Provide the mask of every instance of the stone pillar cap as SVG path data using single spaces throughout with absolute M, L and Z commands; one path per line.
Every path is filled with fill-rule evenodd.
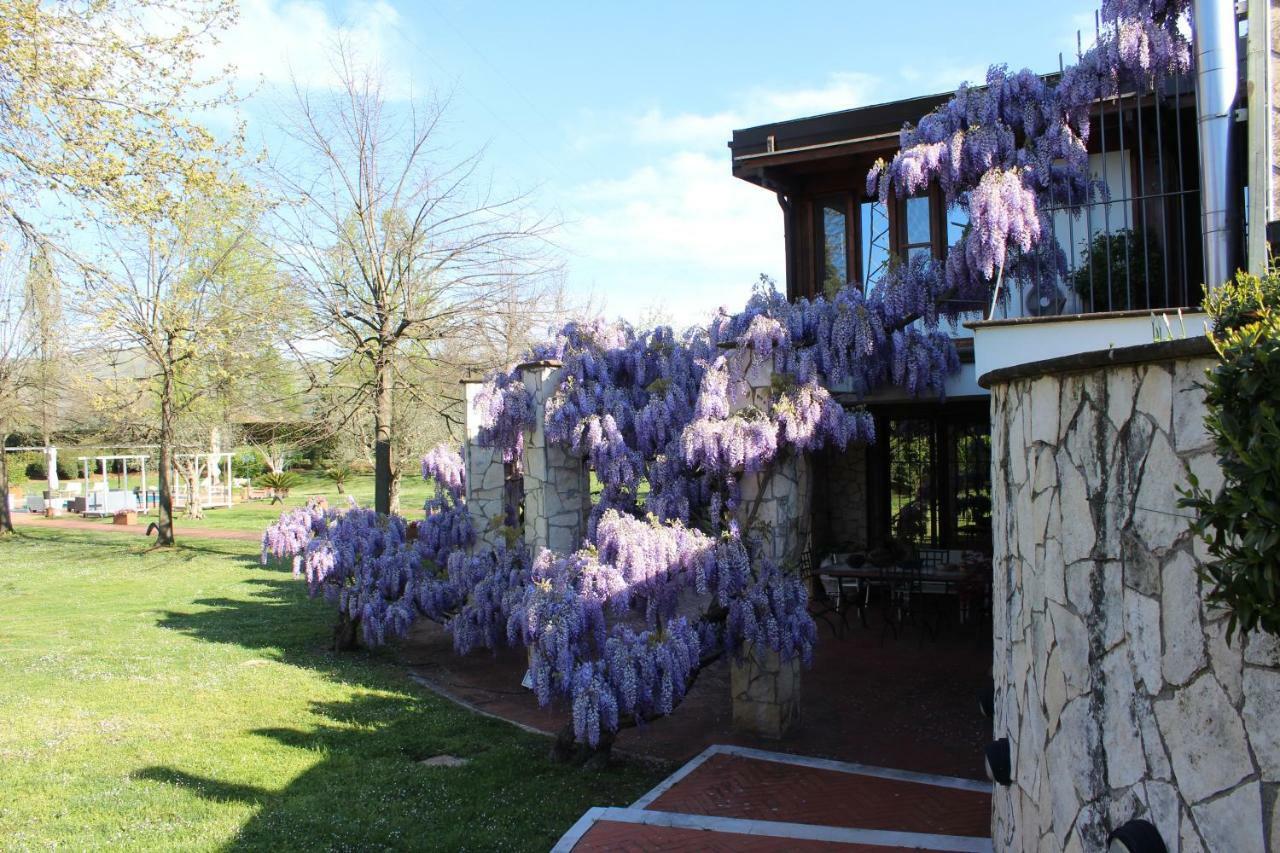
M 521 371 L 529 369 L 546 368 L 557 368 L 562 366 L 562 362 L 554 359 L 544 359 L 521 363 L 516 367 Z

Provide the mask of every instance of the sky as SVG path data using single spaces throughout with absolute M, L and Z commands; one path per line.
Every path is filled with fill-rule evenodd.
M 781 281 L 784 262 L 781 214 L 773 194 L 732 177 L 727 143 L 734 129 L 954 89 L 962 81 L 981 81 L 992 62 L 1047 72 L 1075 51 L 1077 29 L 1091 28 L 1096 0 L 845 2 L 767 3 L 474 3 L 463 0 L 242 0 L 239 24 L 223 37 L 216 60 L 234 66 L 241 90 L 251 93 L 241 107 L 252 141 L 271 150 L 282 143 L 271 131 L 271 113 L 291 75 L 312 88 L 334 83 L 325 48 L 344 37 L 382 67 L 397 98 L 413 98 L 432 90 L 450 95 L 442 142 L 458 156 L 483 149 L 486 172 L 498 187 L 529 193 L 531 204 L 562 222 L 552 238 L 563 255 L 569 294 L 609 317 L 687 323 L 702 321 L 719 306 L 741 307 L 761 273 Z

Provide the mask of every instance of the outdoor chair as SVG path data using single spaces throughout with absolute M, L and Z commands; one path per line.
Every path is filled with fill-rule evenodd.
M 827 578 L 816 576 L 820 562 L 811 541 L 802 548 L 799 558 L 799 574 L 810 594 L 810 614 L 815 620 L 820 619 L 831 629 L 833 636 L 841 637 L 840 626 L 832 620 L 832 614 L 839 615 L 838 589 L 835 596 L 831 595 L 826 587 Z
M 885 568 L 883 576 L 888 592 L 884 602 L 884 626 L 881 633 L 881 642 L 882 646 L 887 632 L 892 632 L 895 639 L 898 639 L 900 629 L 915 622 L 915 607 L 921 592 L 921 565 L 918 559 L 913 558 Z

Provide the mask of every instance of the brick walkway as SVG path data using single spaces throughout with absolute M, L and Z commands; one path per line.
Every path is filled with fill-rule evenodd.
M 988 784 L 966 779 L 901 771 L 731 746 L 715 746 L 705 751 L 628 808 L 591 808 L 559 842 L 555 851 L 671 851 L 694 850 L 795 851 L 846 850 L 879 853 L 890 850 L 989 851 L 990 793 Z
M 74 518 L 50 518 L 30 512 L 14 512 L 11 516 L 15 526 L 26 526 L 97 532 L 130 533 L 137 535 L 145 535 L 148 523 L 140 523 L 133 525 L 116 525 L 111 523 Z M 174 527 L 175 536 L 181 538 L 198 538 L 260 542 L 263 534 L 250 531 L 216 529 L 199 527 Z

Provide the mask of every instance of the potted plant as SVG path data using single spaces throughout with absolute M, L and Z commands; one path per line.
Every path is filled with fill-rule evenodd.
M 1071 286 L 1079 296 L 1086 312 L 1144 309 L 1159 305 L 1164 302 L 1165 277 L 1163 252 L 1156 236 L 1149 232 L 1126 228 L 1110 233 L 1102 232 L 1082 247 L 1080 264 L 1070 275 Z

